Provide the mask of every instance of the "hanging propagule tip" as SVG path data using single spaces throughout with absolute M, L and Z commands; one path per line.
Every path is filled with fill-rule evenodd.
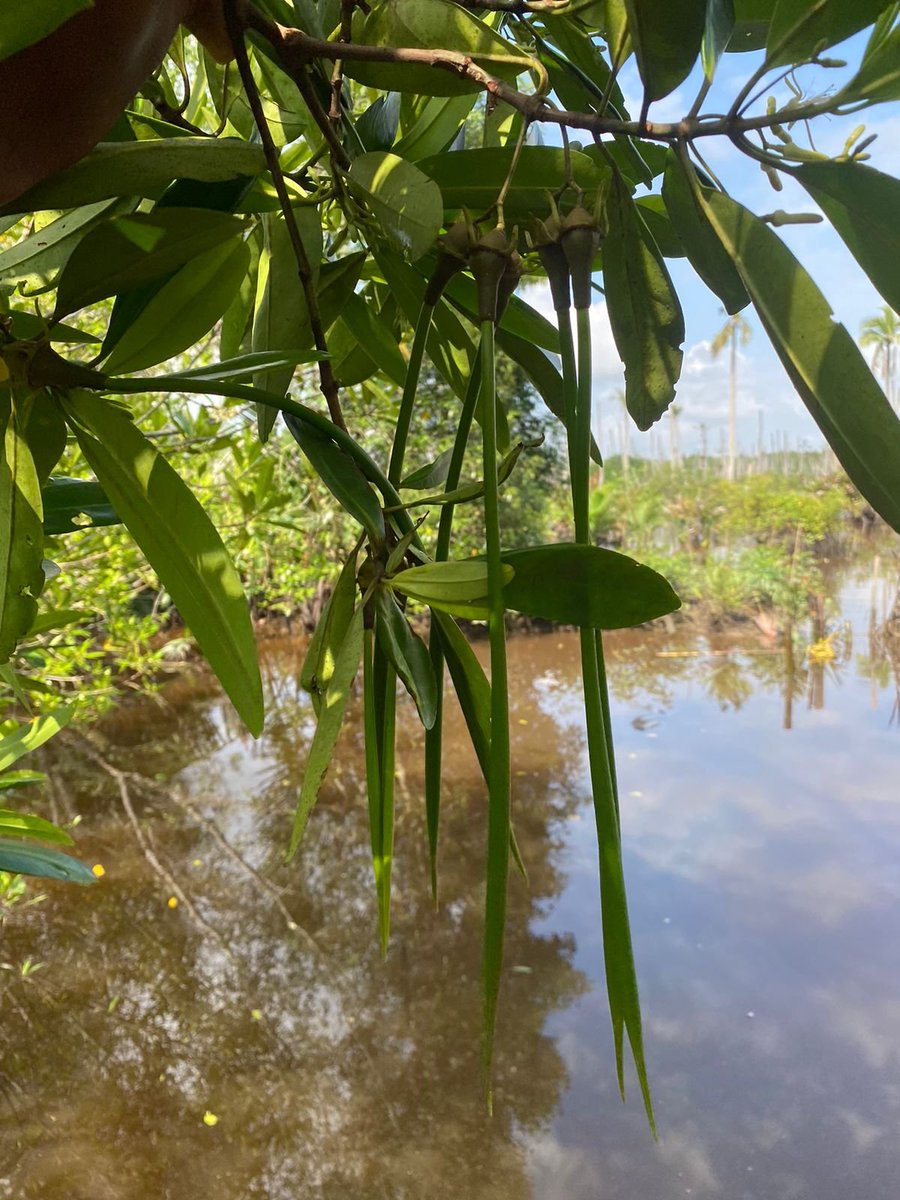
M 495 323 L 498 319 L 498 295 L 501 282 L 507 270 L 507 265 L 514 251 L 504 228 L 498 225 L 480 238 L 471 255 L 470 263 L 477 289 L 479 322 L 489 321 Z
M 554 310 L 558 312 L 568 310 L 571 305 L 570 275 L 568 262 L 560 241 L 562 222 L 554 197 L 548 193 L 549 215 L 546 219 L 534 218 L 528 234 L 530 243 L 537 252 L 549 282 Z
M 463 208 L 457 221 L 446 230 L 437 240 L 438 253 L 435 268 L 427 284 L 424 295 L 424 303 L 432 307 L 436 305 L 448 283 L 456 274 L 465 269 L 469 262 L 470 256 L 477 242 L 477 231 L 468 212 Z

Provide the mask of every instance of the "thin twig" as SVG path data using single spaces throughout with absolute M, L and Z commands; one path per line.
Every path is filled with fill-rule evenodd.
M 279 201 L 298 268 L 298 273 L 306 302 L 309 321 L 316 349 L 327 355 L 328 351 L 311 264 L 300 234 L 283 174 L 280 165 L 279 155 L 266 120 L 258 88 L 252 74 L 244 40 L 244 26 L 240 8 L 240 0 L 224 0 L 223 8 L 227 29 L 232 42 L 243 86 L 256 124 Z M 329 358 L 323 358 L 319 363 L 320 388 L 327 404 L 332 421 L 341 429 L 346 429 L 339 398 L 339 388 Z

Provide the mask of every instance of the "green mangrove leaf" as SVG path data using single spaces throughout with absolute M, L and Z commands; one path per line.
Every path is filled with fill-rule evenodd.
M 38 771 L 22 770 L 17 772 L 10 771 L 0 775 L 0 791 L 9 790 L 46 782 L 47 776 L 43 773 Z
M 766 224 L 724 194 L 712 193 L 701 200 L 713 228 L 738 267 L 763 326 L 802 400 L 860 492 L 896 531 L 900 531 L 900 423 L 848 331 L 833 320 L 831 308 L 814 282 L 791 252 Z
M 375 630 L 378 643 L 416 704 L 420 719 L 425 729 L 432 728 L 436 719 L 437 707 L 436 681 L 427 648 L 422 640 L 412 631 L 406 618 L 389 592 L 379 588 L 375 593 Z
M 65 213 L 42 228 L 28 235 L 0 253 L 0 283 L 18 284 L 31 293 L 43 292 L 54 286 L 61 272 L 83 237 L 115 207 L 115 202 L 105 200 Z
M 381 319 L 376 307 L 359 293 L 355 293 L 350 296 L 343 310 L 341 318 L 357 347 L 361 347 L 369 357 L 373 365 L 381 369 L 397 386 L 402 388 L 406 374 L 406 364 L 397 342 L 388 325 Z M 347 358 L 335 368 L 339 379 L 343 379 L 343 369 Z
M 55 320 L 100 300 L 165 276 L 197 258 L 204 252 L 240 236 L 245 222 L 227 213 L 185 208 L 158 208 L 149 213 L 136 213 L 115 217 L 90 230 L 81 240 L 69 258 L 60 278 L 54 315 Z
M 289 430 L 309 460 L 313 468 L 347 513 L 360 523 L 375 540 L 382 540 L 385 535 L 383 512 L 378 497 L 352 458 L 332 440 L 295 416 L 285 413 L 284 420 Z
M 869 104 L 882 103 L 900 99 L 900 26 L 897 26 L 886 36 L 871 46 L 856 74 L 842 90 L 836 100 L 845 103 L 860 101 Z
M 313 342 L 307 306 L 287 225 L 282 214 L 266 214 L 262 219 L 264 242 L 258 265 L 257 286 L 252 328 L 251 343 L 254 352 L 291 350 Z M 297 208 L 293 210 L 300 236 L 312 269 L 314 283 L 318 281 L 323 244 L 321 224 L 317 208 Z M 293 365 L 286 364 L 257 373 L 253 386 L 282 395 L 286 393 L 294 373 Z M 277 410 L 257 404 L 257 423 L 261 442 L 266 442 L 277 417 Z
M 18 642 L 28 631 L 37 613 L 37 598 L 44 587 L 42 510 L 40 486 L 33 457 L 21 427 L 21 419 L 7 391 L 5 398 L 0 393 L 0 427 L 3 439 L 3 453 L 0 462 L 0 664 L 8 661 Z
M 247 602 L 239 577 L 219 535 L 197 499 L 166 460 L 144 436 L 122 408 L 85 391 L 71 391 L 62 402 L 85 459 L 133 537 L 166 588 L 249 731 L 258 736 L 263 724 L 263 697 L 254 636 Z
M 445 151 L 457 135 L 463 123 L 475 104 L 476 94 L 470 93 L 466 95 L 446 98 L 433 97 L 426 100 L 413 124 L 408 128 L 394 148 L 395 153 L 412 163 Z
M 466 208 L 476 214 L 491 210 L 509 173 L 514 149 L 510 147 L 466 150 L 434 156 L 419 162 L 418 167 L 434 180 L 441 192 L 446 216 L 454 219 L 460 208 Z M 561 186 L 566 177 L 565 157 L 562 148 L 525 145 L 522 150 L 503 208 L 507 222 L 523 222 L 531 216 L 546 217 L 549 213 L 547 192 Z M 571 160 L 575 184 L 592 194 L 609 175 L 609 169 L 579 151 L 572 151 Z
M 504 588 L 504 601 L 507 607 L 531 616 L 586 628 L 613 629 L 637 625 L 679 609 L 681 602 L 666 579 L 655 571 L 618 552 L 593 546 L 562 543 L 504 552 L 502 561 L 514 572 Z
M 238 237 L 208 250 L 183 266 L 159 289 L 134 322 L 122 335 L 104 364 L 107 374 L 135 372 L 168 360 L 193 345 L 209 331 L 221 316 L 238 290 L 249 264 L 250 252 L 245 242 Z
M 29 46 L 42 40 L 77 13 L 92 7 L 93 0 L 6 0 L 0 12 L 0 61 L 10 57 Z
M 470 645 L 451 616 L 434 607 L 432 611 L 432 621 L 440 639 L 445 661 L 450 672 L 455 694 L 460 705 L 482 773 L 487 781 L 489 770 L 490 725 L 490 686 L 483 669 Z
M 625 0 L 629 29 L 647 101 L 658 100 L 671 93 L 689 74 L 698 56 L 704 32 L 706 5 L 695 0 L 671 0 L 662 6 L 653 0 Z
M 766 43 L 766 60 L 769 67 L 802 62 L 840 42 L 874 22 L 886 5 L 886 0 L 853 0 L 849 3 L 802 0 L 778 0 L 773 13 Z
M 353 616 L 357 592 L 356 579 L 358 554 L 355 550 L 345 562 L 308 646 L 299 677 L 300 687 L 310 694 L 316 714 L 320 715 L 322 698 L 334 673 L 337 658 Z
M 31 876 L 58 880 L 85 885 L 97 883 L 97 879 L 88 867 L 70 856 L 48 848 L 29 845 L 3 838 L 0 841 L 0 870 Z
M 327 689 L 321 699 L 318 722 L 310 749 L 300 794 L 295 812 L 286 859 L 289 863 L 299 847 L 311 812 L 316 802 L 323 778 L 331 762 L 341 727 L 352 684 L 358 670 L 363 648 L 363 610 L 361 605 L 354 614 L 347 628 L 335 660 L 333 673 Z
M 726 48 L 734 28 L 735 21 L 734 0 L 706 0 L 705 26 L 701 46 L 701 60 L 706 78 L 711 81 L 714 75 L 719 58 Z
M 32 454 L 39 485 L 43 488 L 46 484 L 51 472 L 61 458 L 65 450 L 67 432 L 62 412 L 50 394 L 44 392 L 33 397 L 27 410 L 24 425 L 24 436 Z
M 280 367 L 291 367 L 316 361 L 323 357 L 318 351 L 308 348 L 251 352 L 201 366 L 184 370 L 171 375 L 154 376 L 152 382 L 155 387 L 160 384 L 177 383 L 182 380 L 211 381 L 239 380 L 263 371 L 273 370 Z
M 0 738 L 0 772 L 4 772 L 24 755 L 29 753 L 41 746 L 68 724 L 72 717 L 74 710 L 71 706 L 62 706 L 21 726 Z
M 72 845 L 72 839 L 68 833 L 51 822 L 39 817 L 0 808 L 0 837 L 28 837 L 60 844 Z M 0 778 L 0 787 L 9 786 L 7 781 Z M 39 773 L 27 773 L 37 775 L 39 779 L 46 778 Z
M 815 162 L 801 165 L 792 172 L 822 209 L 878 291 L 895 311 L 900 311 L 900 181 L 861 163 L 845 162 Z
M 750 298 L 733 261 L 709 225 L 700 209 L 690 182 L 685 173 L 685 169 L 674 152 L 669 152 L 662 195 L 674 227 L 692 266 L 707 286 L 721 301 L 727 313 L 731 316 L 750 304 Z
M 400 484 L 401 488 L 424 490 L 438 487 L 446 481 L 453 453 L 452 448 L 448 448 L 435 459 L 408 475 Z
M 78 163 L 42 182 L 0 209 L 0 215 L 80 207 L 118 196 L 139 196 L 156 198 L 172 180 L 187 178 L 204 182 L 213 182 L 260 174 L 267 168 L 262 146 L 232 138 L 186 137 L 182 138 L 101 143 Z
M 469 610 L 465 606 L 477 607 L 481 613 L 487 614 L 487 563 L 483 558 L 430 563 L 402 571 L 384 582 L 393 590 L 420 602 L 447 612 L 459 612 L 460 607 L 465 608 L 461 615 L 469 615 Z M 504 581 L 508 583 L 514 571 L 510 566 L 503 569 Z
M 604 277 L 609 318 L 617 348 L 625 366 L 626 402 L 629 412 L 641 430 L 646 430 L 661 417 L 673 400 L 683 358 L 684 322 L 680 303 L 658 249 L 636 212 L 634 203 L 620 175 L 615 175 L 608 205 L 609 231 L 604 243 Z
M 440 190 L 436 183 L 414 165 L 389 152 L 376 151 L 361 155 L 352 162 L 348 177 L 350 189 L 375 217 L 389 241 L 413 261 L 433 247 L 443 221 L 443 204 Z
M 58 476 L 50 478 L 42 493 L 44 533 L 49 537 L 74 532 L 89 526 L 102 526 L 122 523 L 121 519 L 114 509 L 100 484 L 95 481 Z
M 351 40 L 374 46 L 390 46 L 429 49 L 449 48 L 467 55 L 493 74 L 512 82 L 524 68 L 519 51 L 482 21 L 459 6 L 444 0 L 384 0 L 365 15 L 361 9 L 354 11 Z M 417 64 L 349 62 L 345 64 L 345 74 L 358 82 L 382 91 L 407 92 L 429 96 L 453 96 L 480 91 L 479 85 L 454 72 Z

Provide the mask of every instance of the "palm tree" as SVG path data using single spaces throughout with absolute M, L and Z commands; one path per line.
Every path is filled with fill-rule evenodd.
M 740 313 L 732 314 L 716 335 L 711 345 L 711 354 L 715 359 L 726 346 L 730 346 L 729 385 L 729 429 L 727 466 L 726 475 L 729 480 L 735 479 L 736 455 L 736 405 L 737 383 L 737 346 L 748 344 L 753 330 Z
M 865 321 L 862 326 L 859 341 L 864 348 L 874 348 L 871 363 L 873 371 L 880 372 L 886 396 L 891 404 L 896 407 L 895 384 L 894 376 L 896 367 L 897 349 L 900 344 L 900 317 L 888 306 L 884 304 L 880 314 Z

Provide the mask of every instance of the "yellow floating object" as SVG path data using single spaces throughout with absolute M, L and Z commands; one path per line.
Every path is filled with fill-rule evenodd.
M 170 909 L 173 909 L 177 907 L 179 902 L 176 896 L 170 896 L 167 901 L 167 904 Z
M 96 862 L 91 868 L 92 874 L 98 878 L 102 878 L 106 874 L 105 869 L 102 864 Z
M 203 1115 L 202 1119 L 204 1124 L 210 1127 L 214 1126 L 219 1122 L 219 1117 L 208 1109 Z

